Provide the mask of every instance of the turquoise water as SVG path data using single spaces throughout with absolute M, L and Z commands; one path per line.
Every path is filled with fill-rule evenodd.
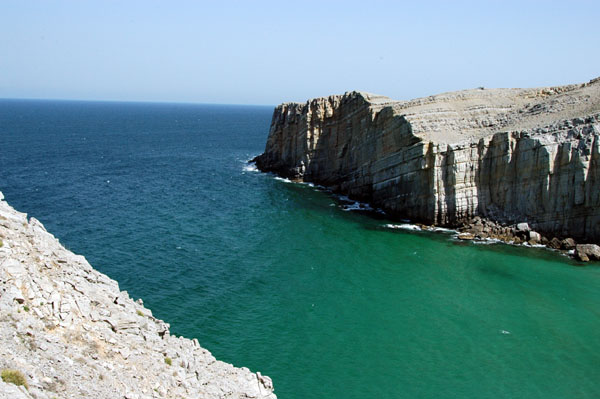
M 245 161 L 263 150 L 272 108 L 193 105 L 16 101 L 0 101 L 0 188 L 11 205 L 41 220 L 69 249 L 85 255 L 93 266 L 112 277 L 135 298 L 141 297 L 157 316 L 170 322 L 173 334 L 195 337 L 219 359 L 272 376 L 279 398 L 600 398 L 600 267 L 577 267 L 565 258 L 545 250 L 456 242 L 447 234 L 392 230 L 385 227 L 389 221 L 343 210 L 333 196 L 307 186 L 288 183 L 245 168 Z

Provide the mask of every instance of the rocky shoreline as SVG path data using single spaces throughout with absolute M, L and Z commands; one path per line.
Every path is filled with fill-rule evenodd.
M 458 233 L 457 238 L 461 240 L 495 240 L 513 245 L 526 244 L 532 246 L 543 246 L 555 250 L 560 251 L 565 255 L 570 256 L 581 262 L 597 261 L 600 260 L 600 246 L 593 244 L 579 244 L 572 238 L 565 238 L 561 239 L 557 237 L 549 238 L 531 229 L 528 223 L 521 223 L 510 225 L 504 223 L 500 224 L 488 219 L 479 217 L 475 217 L 472 221 L 465 223 L 457 229 Z
M 459 226 L 443 226 L 414 223 L 408 220 L 399 220 L 407 230 L 417 230 L 434 232 L 445 231 L 455 231 L 457 240 L 468 241 L 482 241 L 502 243 L 510 245 L 521 245 L 535 247 L 542 247 L 559 252 L 563 255 L 574 259 L 580 262 L 600 261 L 600 245 L 585 243 L 577 243 L 575 239 L 553 237 L 549 238 L 542 234 L 533 230 L 526 222 L 510 224 L 496 222 L 488 218 L 476 216 L 472 219 L 464 222 Z M 284 180 L 290 183 L 307 184 L 334 197 L 343 210 L 360 212 L 375 218 L 390 218 L 393 222 L 395 218 L 381 209 L 372 207 L 371 204 L 353 200 L 342 194 L 337 194 L 331 188 L 304 182 L 297 178 Z M 256 162 L 257 156 L 247 162 L 252 165 Z M 386 225 L 397 229 L 398 225 Z
M 141 300 L 134 301 L 125 291 L 120 291 L 118 283 L 92 268 L 84 258 L 65 249 L 54 236 L 47 232 L 39 221 L 15 210 L 6 203 L 0 192 L 0 372 L 0 399 L 58 399 L 92 397 L 99 399 L 200 398 L 240 398 L 275 399 L 271 378 L 217 360 L 194 339 L 171 336 L 168 324 L 154 317 Z
M 580 262 L 600 261 L 600 245 L 585 243 L 578 243 L 572 238 L 547 237 L 535 231 L 525 222 L 513 224 L 499 223 L 489 219 L 477 216 L 472 219 L 463 223 L 459 226 L 452 226 L 444 227 L 419 223 L 412 224 L 404 219 L 408 230 L 417 230 L 434 232 L 445 231 L 456 231 L 455 237 L 459 240 L 466 241 L 481 241 L 501 243 L 511 245 L 521 245 L 533 247 L 542 247 L 559 252 L 563 255 L 574 259 Z M 375 209 L 369 204 L 362 203 L 338 198 L 338 201 L 342 203 L 342 207 L 349 210 L 355 210 L 378 218 L 391 216 L 380 209 Z M 325 191 L 331 193 L 326 187 L 320 187 Z M 345 202 L 351 208 L 346 208 Z M 300 180 L 295 182 L 302 183 Z

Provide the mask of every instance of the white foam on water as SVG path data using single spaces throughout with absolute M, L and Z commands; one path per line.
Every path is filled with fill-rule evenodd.
M 384 227 L 392 229 L 399 229 L 415 231 L 420 231 L 423 229 L 422 228 L 416 225 L 412 224 L 404 223 L 406 224 L 388 224 L 384 225 Z
M 243 166 L 242 170 L 246 172 L 259 172 L 258 168 L 257 168 L 256 164 L 252 163 L 247 163 Z
M 277 176 L 273 178 L 276 180 L 281 181 L 287 183 L 293 183 L 290 179 L 284 178 Z
M 342 206 L 342 210 L 345 211 L 374 211 L 374 208 L 367 204 L 359 202 L 355 202 L 351 204 L 343 204 Z
M 379 208 L 373 208 L 370 204 L 358 201 L 355 201 L 344 195 L 339 194 L 334 196 L 341 202 L 348 202 L 340 204 L 341 209 L 344 211 L 353 211 L 374 212 L 385 215 L 385 211 Z M 322 190 L 327 191 L 327 189 L 321 186 L 316 187 Z
M 440 227 L 434 227 L 428 230 L 438 232 L 457 233 L 457 231 L 452 229 Z
M 471 240 L 472 243 L 478 245 L 489 245 L 496 244 L 501 242 L 503 241 L 492 239 L 474 239 L 476 240 Z

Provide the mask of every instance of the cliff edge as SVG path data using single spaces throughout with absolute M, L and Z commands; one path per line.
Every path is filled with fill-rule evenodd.
M 573 237 L 583 242 L 600 242 L 600 78 L 584 84 L 528 89 L 475 89 L 441 94 L 409 101 L 395 101 L 385 97 L 357 91 L 310 100 L 305 103 L 284 103 L 275 108 L 265 151 L 255 159 L 258 168 L 296 180 L 321 184 L 382 209 L 393 217 L 434 225 L 457 227 L 479 216 L 503 223 L 528 222 L 530 226 L 550 237 Z
M 20 399 L 25 398 L 48 399 L 78 398 L 133 399 L 160 398 L 256 398 L 275 399 L 271 380 L 266 376 L 216 360 L 198 341 L 169 335 L 169 325 L 155 318 L 140 300 L 134 302 L 125 291 L 120 291 L 117 282 L 93 269 L 85 259 L 65 249 L 37 220 L 15 210 L 6 203 L 0 192 L 0 372 L 0 398 Z

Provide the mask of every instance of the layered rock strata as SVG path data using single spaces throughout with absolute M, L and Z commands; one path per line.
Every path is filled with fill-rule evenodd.
M 0 192 L 0 370 L 12 370 L 23 375 L 29 388 L 0 380 L 0 398 L 18 399 L 23 398 L 49 399 L 78 398 L 132 399 L 157 398 L 275 398 L 270 378 L 217 360 L 196 341 L 170 335 L 169 325 L 154 317 L 141 301 L 133 301 L 126 292 L 120 291 L 117 282 L 93 269 L 85 259 L 67 250 L 35 219 L 16 211 L 7 204 Z
M 289 178 L 323 185 L 384 210 L 393 217 L 434 225 L 457 227 L 479 216 L 503 223 L 527 222 L 533 229 L 550 237 L 572 237 L 585 242 L 600 242 L 600 78 L 584 84 L 530 89 L 476 89 L 442 94 L 409 101 L 395 101 L 385 97 L 359 92 L 314 99 L 304 103 L 285 103 L 275 108 L 265 152 L 254 160 L 260 170 L 274 172 Z

